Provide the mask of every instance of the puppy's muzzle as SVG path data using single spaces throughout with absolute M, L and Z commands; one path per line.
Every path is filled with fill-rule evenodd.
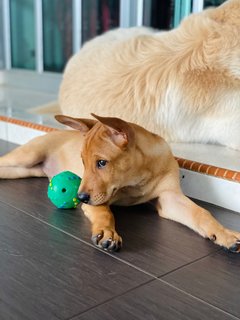
M 90 195 L 88 193 L 82 192 L 78 194 L 78 199 L 82 202 L 87 204 L 90 200 Z

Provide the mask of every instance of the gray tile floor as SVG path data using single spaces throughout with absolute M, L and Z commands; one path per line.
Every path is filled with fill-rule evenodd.
M 91 242 L 89 224 L 80 209 L 60 211 L 54 208 L 47 198 L 46 192 L 48 183 L 47 179 L 0 180 L 0 319 L 28 320 L 50 319 L 130 319 L 240 319 L 239 289 L 240 285 L 240 255 L 232 254 L 204 239 L 182 225 L 159 218 L 150 205 L 125 208 L 114 207 L 117 229 L 122 236 L 124 243 L 122 251 L 114 254 L 109 254 L 94 247 Z M 240 230 L 240 218 L 239 214 L 202 203 L 226 226 Z M 0 141 L 0 154 L 4 153 L 14 148 L 10 143 Z

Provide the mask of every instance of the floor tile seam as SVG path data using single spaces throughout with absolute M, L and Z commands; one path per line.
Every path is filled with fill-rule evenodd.
M 107 303 L 123 296 L 139 288 L 143 287 L 148 284 L 157 280 L 158 281 L 179 292 L 184 295 L 189 297 L 209 307 L 210 308 L 214 309 L 219 312 L 229 317 L 233 320 L 239 320 L 240 318 L 228 312 L 209 303 L 204 300 L 197 297 L 167 282 L 161 279 L 157 278 L 156 279 L 152 279 L 146 282 L 128 290 L 116 296 L 110 298 L 105 301 L 98 304 L 73 316 L 69 318 L 63 319 L 66 320 L 76 320 L 77 318 L 78 317 L 88 313 L 88 312 L 97 308 Z
M 106 304 L 111 301 L 121 297 L 129 293 L 147 285 L 152 282 L 158 280 L 156 279 L 151 279 L 147 281 L 134 287 L 129 289 L 124 292 L 110 298 L 105 300 L 105 301 L 99 303 L 94 306 L 91 307 L 81 312 L 74 315 L 69 318 L 63 319 L 66 320 L 72 320 L 76 319 L 76 317 L 83 315 L 96 308 L 105 304 Z
M 188 296 L 192 298 L 209 306 L 227 315 L 232 317 L 232 319 L 234 319 L 239 320 L 240 318 L 225 311 L 193 295 L 171 284 L 162 278 L 167 274 L 158 277 L 134 265 L 103 250 L 78 237 L 67 232 L 47 222 L 42 219 L 35 216 L 28 212 L 14 206 L 1 200 L 0 201 L 1 202 L 8 206 L 13 208 L 22 213 L 27 215 L 43 224 L 48 226 L 63 233 L 68 236 L 87 245 L 87 246 L 99 251 L 102 253 L 106 254 L 111 257 L 134 269 L 143 273 L 148 276 L 152 277 L 152 279 L 146 282 L 139 285 L 140 286 L 142 286 L 149 282 L 151 282 L 155 280 L 159 281 L 183 294 Z M 138 287 L 134 287 L 125 292 L 120 295 L 125 295 L 128 291 L 132 291 Z M 194 262 L 190 262 L 188 265 L 193 263 L 199 260 L 203 259 L 203 257 L 198 259 L 197 258 Z M 110 301 L 115 298 L 116 297 L 111 297 Z M 181 266 L 177 269 L 182 268 Z M 67 318 L 70 319 L 74 319 L 72 318 Z M 168 274 L 171 273 L 170 271 Z M 105 302 L 101 303 L 104 304 Z M 77 315 L 73 316 L 76 317 Z M 209 254 L 210 255 L 214 253 Z M 206 257 L 209 255 L 205 256 Z M 82 313 L 78 314 L 79 315 Z
M 157 278 L 157 276 L 125 260 L 121 258 L 116 255 L 101 249 L 87 241 L 82 239 L 81 238 L 70 233 L 60 228 L 53 225 L 41 218 L 37 217 L 25 210 L 18 208 L 15 206 L 0 200 L 0 202 L 4 203 L 6 205 L 15 209 L 23 214 L 24 214 L 36 220 L 41 223 L 50 227 L 84 244 L 104 254 L 109 256 L 114 259 L 148 276 L 152 278 L 152 280 Z
M 207 306 L 212 308 L 230 317 L 234 320 L 239 320 L 240 318 L 218 307 L 196 296 L 174 285 L 161 278 L 159 278 L 156 280 L 174 289 L 182 294 L 187 296 L 197 301 L 202 303 Z
M 216 250 L 209 253 L 193 260 L 186 263 L 178 267 L 163 274 L 157 277 L 159 279 L 164 278 L 164 277 L 176 272 L 186 267 L 194 264 L 206 258 L 219 252 L 223 250 L 222 248 L 216 248 Z
M 218 249 L 215 251 L 210 253 L 199 258 L 184 264 L 174 269 L 160 275 L 160 276 L 147 271 L 111 253 L 103 250 L 102 249 L 97 247 L 89 242 L 78 237 L 64 230 L 49 223 L 43 219 L 39 218 L 28 212 L 19 208 L 15 207 L 15 206 L 0 200 L 0 202 L 4 203 L 4 204 L 14 208 L 19 211 L 29 216 L 38 221 L 55 229 L 76 240 L 81 242 L 89 247 L 90 247 L 113 258 L 118 261 L 142 273 L 149 276 L 154 279 L 159 279 L 164 277 L 185 267 L 201 260 L 221 250 L 222 249 Z

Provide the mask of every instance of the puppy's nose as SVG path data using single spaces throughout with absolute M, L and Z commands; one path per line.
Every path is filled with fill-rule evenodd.
M 81 202 L 86 203 L 88 203 L 90 199 L 90 195 L 88 193 L 82 192 L 78 194 L 78 198 Z

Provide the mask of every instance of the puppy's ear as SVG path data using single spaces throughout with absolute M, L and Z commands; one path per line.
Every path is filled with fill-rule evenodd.
M 92 113 L 90 114 L 94 117 L 108 128 L 109 134 L 113 142 L 117 145 L 122 148 L 124 148 L 128 145 L 133 143 L 135 134 L 133 129 L 131 125 L 126 122 L 125 121 L 118 118 L 108 117 L 101 117 Z
M 73 118 L 68 116 L 62 115 L 55 115 L 55 119 L 59 122 L 63 124 L 71 127 L 82 132 L 86 132 L 90 130 L 96 123 L 98 121 L 90 119 Z

